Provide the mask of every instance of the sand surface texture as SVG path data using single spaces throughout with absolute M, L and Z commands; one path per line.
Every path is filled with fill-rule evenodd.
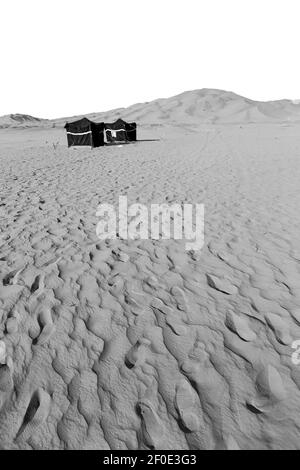
M 300 449 L 300 366 L 292 362 L 292 343 L 300 337 L 300 125 L 296 123 L 246 123 L 236 124 L 206 124 L 196 130 L 165 126 L 141 127 L 139 137 L 161 139 L 117 147 L 68 149 L 63 129 L 9 129 L 0 131 L 0 444 L 2 449 Z M 96 236 L 96 210 L 99 202 L 117 203 L 119 195 L 127 195 L 129 203 L 205 203 L 205 245 L 199 254 L 186 251 L 182 242 L 174 240 L 98 240 Z

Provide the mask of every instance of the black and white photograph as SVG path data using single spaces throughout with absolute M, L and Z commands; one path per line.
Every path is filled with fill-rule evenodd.
M 300 450 L 300 4 L 298 0 L 84 0 L 2 0 L 0 7 L 1 68 L 0 73 L 0 451 L 76 451 L 75 455 L 96 455 L 100 464 L 133 468 L 143 464 L 200 466 L 200 451 L 257 451 Z

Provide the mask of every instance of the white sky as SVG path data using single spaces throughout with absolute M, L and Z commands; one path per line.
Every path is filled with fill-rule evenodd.
M 287 98 L 300 98 L 300 0 L 57 0 L 0 0 L 0 114 L 25 113 L 40 117 L 53 118 L 106 110 L 173 95 L 187 90 L 201 88 L 219 88 L 229 90 L 253 99 L 265 100 Z

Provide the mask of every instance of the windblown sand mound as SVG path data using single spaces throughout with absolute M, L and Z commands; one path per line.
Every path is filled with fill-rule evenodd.
M 93 113 L 87 116 L 91 119 L 98 121 L 110 121 L 121 117 L 126 120 L 142 123 L 178 124 L 182 124 L 186 123 L 192 125 L 215 122 L 220 123 L 248 123 L 292 121 L 300 121 L 300 104 L 289 100 L 284 100 L 269 102 L 260 102 L 251 100 L 226 91 L 210 89 L 202 89 L 183 93 L 170 98 L 160 99 L 146 103 L 136 104 L 128 108 L 112 110 L 106 113 Z M 64 124 L 65 120 L 58 120 L 57 123 Z
M 300 103 L 292 100 L 284 100 L 265 102 L 254 101 L 227 91 L 212 89 L 191 90 L 169 98 L 155 100 L 148 103 L 139 103 L 126 108 L 120 108 L 105 112 L 86 114 L 89 119 L 99 122 L 103 121 L 110 122 L 121 117 L 128 121 L 136 121 L 140 124 L 169 125 L 175 125 L 182 126 L 187 125 L 196 127 L 200 124 L 207 123 L 249 123 L 295 121 L 300 122 Z M 49 127 L 57 126 L 62 128 L 66 121 L 75 120 L 83 116 L 76 116 L 50 120 L 38 119 L 31 116 L 17 114 L 0 117 L 0 128 L 15 127 L 30 127 L 34 126 Z
M 300 338 L 300 264 L 299 126 L 286 126 L 209 126 L 197 134 L 115 147 L 75 149 L 32 141 L 33 131 L 23 131 L 23 142 L 19 147 L 6 144 L 0 155 L 0 220 L 0 446 L 7 449 L 300 449 L 300 366 L 292 362 L 292 341 Z M 127 194 L 130 202 L 205 203 L 205 246 L 200 253 L 188 253 L 181 242 L 156 240 L 126 241 L 118 239 L 102 242 L 95 237 L 97 205 L 102 202 L 116 203 L 120 194 Z M 57 130 L 48 130 L 48 143 L 57 138 Z
M 13 128 L 18 127 L 16 128 L 21 128 L 41 126 L 43 125 L 45 126 L 48 122 L 48 120 L 37 118 L 29 115 L 21 114 L 8 114 L 10 115 L 1 116 L 0 119 L 0 129 L 8 128 L 12 127 Z

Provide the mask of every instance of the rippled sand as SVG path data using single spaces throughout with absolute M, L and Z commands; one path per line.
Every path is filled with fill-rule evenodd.
M 300 449 L 300 366 L 292 363 L 292 342 L 300 338 L 300 124 L 228 125 L 204 125 L 197 130 L 159 127 L 140 129 L 140 138 L 160 138 L 120 147 L 90 148 L 66 148 L 64 131 L 57 129 L 0 131 L 0 400 L 0 442 L 3 449 L 235 449 Z M 127 195 L 129 203 L 205 203 L 205 245 L 200 253 L 187 252 L 181 241 L 129 241 L 119 239 L 100 242 L 95 235 L 98 203 L 117 203 L 119 195 Z

